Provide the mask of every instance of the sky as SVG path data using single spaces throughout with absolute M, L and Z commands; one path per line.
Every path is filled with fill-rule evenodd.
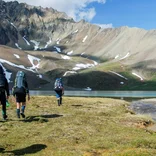
M 114 28 L 123 26 L 134 27 L 142 28 L 147 30 L 156 29 L 156 0 L 15 0 L 19 2 L 24 2 L 31 5 L 38 6 L 47 7 L 51 7 L 59 11 L 64 12 L 69 16 L 73 18 L 76 21 L 80 21 L 78 20 L 84 19 L 88 22 L 99 25 L 104 28 L 112 27 Z M 6 1 L 11 1 L 9 0 L 3 0 Z

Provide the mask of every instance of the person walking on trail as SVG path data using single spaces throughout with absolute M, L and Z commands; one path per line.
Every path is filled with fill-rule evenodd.
M 13 95 L 16 99 L 17 110 L 16 108 L 16 110 L 17 116 L 19 119 L 21 114 L 22 118 L 25 118 L 25 114 L 24 114 L 26 106 L 26 97 L 28 97 L 28 102 L 30 99 L 28 84 L 26 78 L 26 74 L 22 71 L 18 71 L 16 75 L 14 86 L 12 90 Z
M 6 120 L 7 118 L 6 107 L 6 103 L 9 98 L 10 95 L 9 90 L 9 85 L 7 79 L 6 79 L 4 71 L 2 66 L 0 64 L 0 100 L 2 107 L 2 114 L 3 120 Z
M 56 78 L 54 85 L 54 91 L 56 92 L 56 96 L 58 104 L 59 107 L 62 103 L 62 97 L 64 93 L 64 89 L 63 85 L 62 80 L 61 78 Z

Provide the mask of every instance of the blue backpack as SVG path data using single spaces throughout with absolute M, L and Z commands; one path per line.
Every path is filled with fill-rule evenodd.
M 57 91 L 61 91 L 63 89 L 63 85 L 62 80 L 61 78 L 57 78 L 55 81 L 54 86 L 54 90 Z
M 27 90 L 26 85 L 26 76 L 24 72 L 22 71 L 18 71 L 16 75 L 15 83 L 13 89 L 15 94 L 16 93 L 26 93 L 26 88 Z

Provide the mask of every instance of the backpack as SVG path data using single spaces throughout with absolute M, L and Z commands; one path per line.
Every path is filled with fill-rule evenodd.
M 57 78 L 55 81 L 54 86 L 54 90 L 57 91 L 61 91 L 63 89 L 63 85 L 62 80 L 61 78 Z
M 6 84 L 6 80 L 3 68 L 2 67 L 1 65 L 0 67 L 0 89 L 4 89 Z
M 4 74 L 0 74 L 0 89 L 5 89 L 5 84 L 6 80 L 5 79 L 5 75 Z
M 14 93 L 26 93 L 26 76 L 24 72 L 22 71 L 18 71 L 16 75 L 14 87 Z

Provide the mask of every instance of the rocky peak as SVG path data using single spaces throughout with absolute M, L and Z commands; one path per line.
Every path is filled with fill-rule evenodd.
M 27 43 L 31 40 L 37 40 L 37 42 L 42 42 L 41 44 L 45 44 L 44 42 L 46 41 L 48 42 L 54 32 L 62 29 L 62 26 L 58 26 L 58 25 L 62 25 L 62 23 L 74 22 L 73 19 L 68 17 L 65 13 L 59 12 L 54 9 L 50 8 L 45 8 L 32 6 L 28 5 L 25 3 L 18 3 L 17 1 L 11 2 L 5 2 L 1 0 L 0 1 L 0 23 L 1 21 L 0 28 L 0 32 L 2 35 L 0 38 L 0 44 L 8 45 L 14 47 L 15 47 L 15 43 L 17 43 L 23 47 L 23 49 L 33 49 L 33 44 L 31 43 Z

